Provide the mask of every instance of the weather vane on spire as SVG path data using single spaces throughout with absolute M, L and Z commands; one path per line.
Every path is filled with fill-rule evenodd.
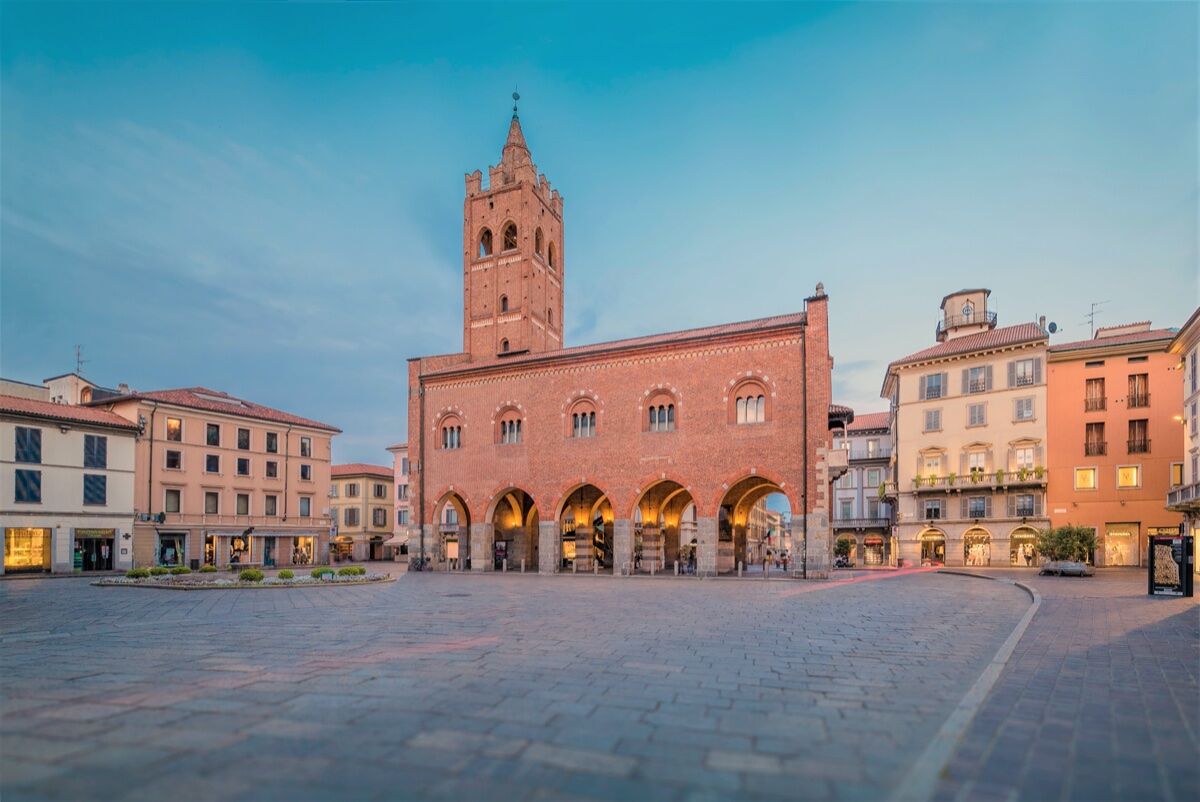
M 514 92 L 512 93 L 512 97 L 514 102 L 513 109 L 513 117 L 516 118 L 518 117 L 518 102 L 520 98 L 519 92 L 514 87 Z

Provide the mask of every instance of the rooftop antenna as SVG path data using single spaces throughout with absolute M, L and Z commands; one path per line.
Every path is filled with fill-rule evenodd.
M 83 366 L 91 360 L 83 359 L 83 346 L 79 344 L 75 344 L 75 356 L 76 366 L 75 370 L 76 374 L 82 376 L 83 374 Z
M 1102 301 L 1100 302 L 1092 302 L 1090 305 L 1090 312 L 1084 316 L 1089 325 L 1091 330 L 1091 337 L 1095 338 L 1095 320 L 1100 311 L 1100 307 L 1105 304 L 1109 303 L 1109 301 Z

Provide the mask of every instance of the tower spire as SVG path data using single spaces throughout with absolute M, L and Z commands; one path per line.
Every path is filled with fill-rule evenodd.
M 514 91 L 512 94 L 512 98 L 514 102 L 513 109 L 513 119 L 518 119 L 518 104 L 520 97 L 519 93 L 514 87 Z

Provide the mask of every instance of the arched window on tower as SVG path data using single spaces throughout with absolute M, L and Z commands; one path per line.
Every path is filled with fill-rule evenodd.
M 510 345 L 509 340 L 506 338 L 501 340 L 500 349 L 501 353 L 507 353 L 510 349 Z
M 551 241 L 547 247 L 547 260 L 551 269 L 557 269 L 555 244 Z
M 764 388 L 758 381 L 746 381 L 737 387 L 734 393 L 735 401 L 733 410 L 734 422 L 738 424 L 751 424 L 767 422 L 767 396 Z
M 507 295 L 501 295 L 499 304 L 500 308 L 500 312 L 507 312 L 509 309 L 509 304 L 508 300 Z
M 542 229 L 540 227 L 535 230 L 535 253 L 540 257 L 543 253 L 544 241 Z
M 516 249 L 518 244 L 517 228 L 515 223 L 510 223 L 503 229 L 503 250 L 506 251 Z
M 549 326 L 554 324 L 553 314 L 553 310 L 547 307 L 546 314 L 546 319 Z
M 596 436 L 597 432 L 596 425 L 596 413 L 594 404 L 590 400 L 584 399 L 579 402 L 572 408 L 571 417 L 571 436 L 577 438 L 587 438 Z
M 480 235 L 478 245 L 478 257 L 481 258 L 492 255 L 493 251 L 493 236 L 490 229 L 484 228 Z

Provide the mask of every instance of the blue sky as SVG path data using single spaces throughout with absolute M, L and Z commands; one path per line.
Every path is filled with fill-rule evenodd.
M 0 374 L 29 381 L 73 369 L 73 345 L 83 343 L 94 380 L 146 389 L 203 384 L 341 426 L 335 459 L 387 463 L 386 444 L 405 438 L 406 357 L 460 349 L 462 175 L 498 161 L 515 84 L 521 89 L 521 119 L 536 163 L 566 196 L 566 331 L 568 345 L 794 311 L 819 280 L 830 292 L 836 399 L 864 410 L 884 408 L 877 395 L 888 360 L 931 344 L 941 295 L 963 286 L 988 285 L 1002 324 L 1048 316 L 1064 329 L 1054 340 L 1085 338 L 1088 303 L 1106 300 L 1101 323 L 1141 319 L 1178 326 L 1197 304 L 1197 5 L 1188 3 L 615 5 L 185 4 L 2 4 L 0 14 Z

